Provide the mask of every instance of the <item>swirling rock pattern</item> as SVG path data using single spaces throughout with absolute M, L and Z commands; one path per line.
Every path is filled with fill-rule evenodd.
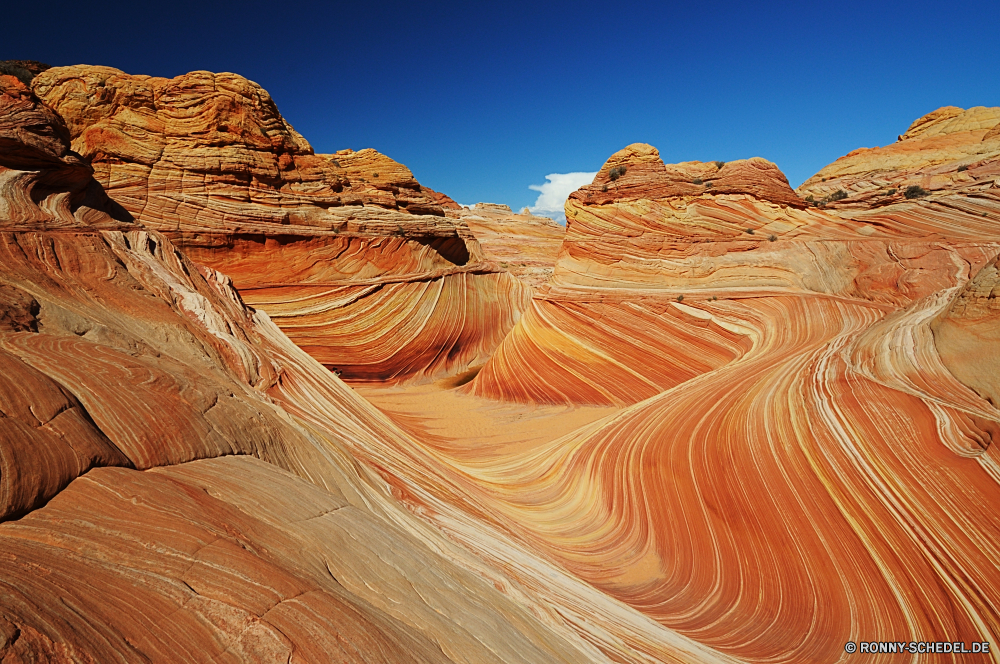
M 527 208 L 515 215 L 507 205 L 478 203 L 472 209 L 456 206 L 457 210 L 447 212 L 448 216 L 452 216 L 463 220 L 479 242 L 486 258 L 496 263 L 521 280 L 536 288 L 546 283 L 551 276 L 565 233 L 565 228 L 549 218 L 533 216 Z
M 1000 108 L 977 107 L 966 110 L 955 107 L 944 107 L 917 119 L 895 144 L 873 148 L 860 148 L 837 160 L 804 182 L 796 192 L 818 204 L 824 204 L 845 212 L 887 206 L 906 200 L 906 190 L 911 187 L 919 188 L 934 201 L 938 195 L 961 191 L 970 197 L 991 190 L 1000 176 Z M 839 191 L 843 197 L 829 198 Z
M 73 147 L 90 161 L 102 186 L 146 227 L 160 231 L 197 262 L 228 274 L 249 303 L 268 312 L 285 332 L 327 366 L 354 380 L 418 380 L 461 372 L 484 361 L 517 320 L 529 297 L 526 290 L 485 259 L 477 240 L 459 216 L 445 217 L 444 208 L 460 208 L 451 198 L 423 188 L 407 167 L 371 149 L 320 155 L 283 119 L 265 89 L 237 75 L 194 72 L 171 79 L 128 75 L 112 68 L 80 66 L 49 69 L 32 81 L 36 94 L 65 117 Z
M 808 207 L 766 163 L 735 164 L 759 179 L 745 190 L 704 188 L 705 175 L 732 167 L 697 163 L 663 167 L 649 146 L 631 146 L 611 159 L 596 180 L 567 201 L 567 234 L 551 286 L 540 290 L 525 316 L 466 390 L 467 396 L 545 404 L 617 404 L 622 410 L 541 445 L 506 445 L 484 461 L 458 432 L 387 394 L 376 396 L 402 425 L 427 435 L 436 461 L 462 481 L 479 506 L 519 539 L 599 589 L 692 640 L 744 661 L 837 661 L 846 642 L 872 634 L 898 634 L 897 640 L 993 640 L 1000 631 L 1000 522 L 987 507 L 1000 498 L 994 445 L 1000 426 L 994 366 L 996 258 L 1000 252 L 999 193 L 992 183 L 943 190 L 926 197 L 871 208 Z M 873 655 L 867 661 L 890 661 L 893 655 Z
M 539 287 L 526 313 L 471 383 L 438 399 L 431 384 L 379 388 L 380 412 L 283 335 L 266 314 L 248 309 L 228 276 L 193 262 L 168 237 L 125 218 L 76 216 L 74 205 L 15 207 L 0 239 L 0 463 L 0 590 L 0 656 L 14 660 L 176 661 L 729 662 L 836 662 L 849 639 L 996 641 L 1000 630 L 998 482 L 996 386 L 985 358 L 992 350 L 1000 196 L 986 179 L 886 205 L 809 205 L 768 161 L 664 165 L 651 146 L 634 145 L 619 153 L 566 205 L 569 224 L 551 282 Z M 308 317 L 364 304 L 361 288 L 388 298 L 371 319 L 427 297 L 405 334 L 450 353 L 475 344 L 420 310 L 443 309 L 465 317 L 458 293 L 477 290 L 473 276 L 508 292 L 491 311 L 512 323 L 529 287 L 482 264 L 477 244 L 454 234 L 386 232 L 405 212 L 376 205 L 339 205 L 350 211 L 307 232 L 272 233 L 266 220 L 228 220 L 259 231 L 214 231 L 211 214 L 186 246 L 233 262 L 248 298 L 269 297 L 274 311 L 306 293 L 281 324 L 304 321 L 304 336 L 323 326 Z M 34 201 L 16 183 L 57 181 L 65 162 L 61 156 L 10 180 L 12 195 Z M 949 111 L 918 124 L 903 141 L 938 140 L 960 113 Z M 283 258 L 269 283 L 260 246 Z M 363 314 L 339 319 L 313 353 Z M 51 200 L 74 201 L 69 183 L 53 188 Z M 417 224 L 452 223 L 445 216 L 410 215 Z M 402 374 L 435 366 L 437 356 L 413 363 Z M 69 144 L 58 138 L 49 153 L 68 156 Z M 38 103 L 21 91 L 3 103 Z
M 9 206 L 25 215 L 0 219 L 0 576 L 0 659 L 7 661 L 462 662 L 577 662 L 592 659 L 595 651 L 550 608 L 525 601 L 519 582 L 495 566 L 481 573 L 474 558 L 401 507 L 382 480 L 358 463 L 349 446 L 414 448 L 407 436 L 286 338 L 264 313 L 247 309 L 228 276 L 193 263 L 163 235 L 134 223 L 98 218 L 115 230 L 94 229 L 94 216 Z M 48 183 L 48 199 L 72 200 L 76 185 L 93 190 L 94 181 L 64 180 L 69 144 L 52 115 L 48 126 L 32 125 L 21 154 L 38 148 L 34 136 L 53 137 L 43 148 L 50 157 L 7 185 Z M 38 100 L 22 90 L 0 99 L 0 119 L 10 103 L 16 110 L 38 108 Z M 290 385 L 320 383 L 325 390 L 279 406 Z M 318 405 L 330 416 L 321 426 L 289 413 Z M 89 171 L 70 157 L 73 173 Z

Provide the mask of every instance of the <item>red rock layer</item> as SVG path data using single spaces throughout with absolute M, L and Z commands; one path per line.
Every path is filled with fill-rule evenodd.
M 437 435 L 427 449 L 503 527 L 589 583 L 684 636 L 741 660 L 777 662 L 836 661 L 858 635 L 892 633 L 897 640 L 990 641 L 1000 632 L 1000 576 L 996 575 L 1000 521 L 987 507 L 1000 499 L 995 440 L 1000 423 L 992 367 L 1000 195 L 992 188 L 908 202 L 861 215 L 787 205 L 746 193 L 671 195 L 589 205 L 584 191 L 566 204 L 569 229 L 552 288 L 540 291 L 526 315 L 471 385 L 472 393 L 521 402 L 630 403 L 620 412 L 543 445 L 490 451 L 488 459 L 472 458 L 468 440 Z M 656 361 L 674 351 L 692 361 L 680 381 L 650 386 Z M 712 333 L 732 332 L 740 350 L 697 368 Z M 701 339 L 673 320 L 679 312 L 709 323 Z M 895 661 L 897 654 L 866 656 L 866 661 Z
M 626 405 L 651 397 L 701 374 L 724 365 L 742 355 L 750 345 L 749 339 L 737 328 L 722 327 L 696 309 L 660 298 L 633 298 L 626 301 L 546 298 L 533 300 L 525 315 L 476 378 L 472 388 L 476 395 L 500 400 L 545 403 Z
M 948 307 L 932 324 L 936 349 L 949 371 L 995 407 L 1000 406 L 1000 361 L 995 350 L 1000 339 L 1000 272 L 995 258 L 981 269 L 955 297 Z M 1000 429 L 987 420 L 978 417 L 973 428 L 987 433 L 981 440 L 984 447 L 1000 439 Z
M 928 197 L 926 202 L 935 202 L 941 195 L 960 192 L 971 197 L 990 190 L 1000 176 L 1000 108 L 977 107 L 966 110 L 955 107 L 944 107 L 916 120 L 896 143 L 882 147 L 857 149 L 834 162 L 803 183 L 797 190 L 800 195 L 817 204 L 831 206 L 842 211 L 863 210 L 897 204 L 907 200 L 907 190 L 911 188 L 910 196 Z M 833 200 L 829 197 L 840 192 Z
M 536 288 L 547 282 L 551 276 L 566 229 L 549 218 L 533 216 L 527 208 L 515 215 L 508 206 L 479 203 L 472 209 L 456 206 L 458 210 L 447 214 L 463 220 L 481 245 L 486 258 L 496 263 L 519 279 Z
M 319 155 L 283 119 L 267 92 L 239 75 L 196 72 L 170 79 L 127 75 L 111 68 L 78 66 L 51 69 L 33 80 L 34 91 L 66 118 L 74 148 L 94 164 L 95 175 L 109 193 L 146 226 L 165 233 L 195 261 L 228 274 L 250 303 L 267 311 L 292 338 L 346 378 L 397 380 L 431 378 L 464 371 L 472 364 L 481 364 L 517 319 L 528 298 L 522 286 L 485 262 L 476 239 L 461 220 L 444 216 L 443 206 L 458 207 L 450 198 L 422 188 L 408 168 L 371 149 Z M 363 339 L 379 339 L 378 348 L 344 338 L 344 325 Z M 461 295 L 454 302 L 441 293 Z M 389 311 L 392 317 L 371 317 Z
M 22 175 L 6 180 L 9 190 L 42 182 L 49 186 L 39 206 L 6 206 L 0 216 L 0 598 L 0 657 L 3 661 L 464 662 L 578 662 L 592 649 L 551 610 L 526 599 L 520 585 L 497 567 L 477 574 L 468 570 L 482 565 L 400 507 L 383 482 L 359 465 L 347 446 L 412 448 L 412 441 L 285 337 L 263 314 L 247 309 L 225 275 L 195 265 L 164 236 L 129 221 L 46 201 L 73 201 L 75 191 L 98 191 L 79 174 L 88 168 L 73 159 L 55 116 L 35 125 L 47 111 L 23 88 L 0 97 L 0 125 L 8 136 L 29 134 L 15 151 Z M 287 390 L 306 382 L 325 386 L 323 390 L 289 399 Z M 289 413 L 319 407 L 328 419 L 310 423 Z M 44 156 L 24 169 L 23 154 Z M 19 191 L 14 200 L 34 200 L 29 192 Z M 116 230 L 94 229 L 93 220 Z
M 612 157 L 592 184 L 571 195 L 567 203 L 568 229 L 550 287 L 535 297 L 560 308 L 568 302 L 590 310 L 586 334 L 550 316 L 525 316 L 470 387 L 475 394 L 531 402 L 620 403 L 624 393 L 632 393 L 631 403 L 650 396 L 650 372 L 659 360 L 632 353 L 623 366 L 637 378 L 616 388 L 617 397 L 610 397 L 598 377 L 580 372 L 573 360 L 549 349 L 556 339 L 577 339 L 572 344 L 591 353 L 602 346 L 587 339 L 590 330 L 603 328 L 607 305 L 622 309 L 627 303 L 659 298 L 689 305 L 706 300 L 810 292 L 860 299 L 889 306 L 902 306 L 952 285 L 961 262 L 979 268 L 1000 243 L 995 219 L 1000 215 L 1000 199 L 995 188 L 909 201 L 888 207 L 840 215 L 829 209 L 803 207 L 775 167 L 760 159 L 724 165 L 698 163 L 664 166 L 650 146 L 631 146 Z M 699 187 L 687 178 L 710 170 L 746 184 L 744 190 Z M 629 324 L 630 317 L 618 315 L 623 321 L 610 336 L 632 341 L 648 336 L 649 322 Z M 545 380 L 525 381 L 540 365 L 546 367 Z M 678 383 L 702 371 L 692 369 L 675 375 Z M 672 343 L 663 338 L 667 346 L 684 344 L 680 337 Z M 607 201 L 618 190 L 623 199 Z

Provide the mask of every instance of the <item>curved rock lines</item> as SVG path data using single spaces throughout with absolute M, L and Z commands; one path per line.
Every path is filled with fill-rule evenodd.
M 723 365 L 741 355 L 749 345 L 742 335 L 697 315 L 698 311 L 662 299 L 646 298 L 622 299 L 610 297 L 595 301 L 535 297 L 521 320 L 469 387 L 472 394 L 501 400 L 534 403 L 599 404 L 627 405 L 650 397 L 700 374 Z
M 530 299 L 531 290 L 509 274 L 459 271 L 436 278 L 394 282 L 390 277 L 369 285 L 341 286 L 333 284 L 323 286 L 305 285 L 244 290 L 243 297 L 248 304 L 265 310 L 290 338 L 320 362 L 354 380 L 390 381 L 439 377 L 485 363 L 493 350 L 517 321 Z
M 755 328 L 753 349 L 741 358 L 543 447 L 489 463 L 460 460 L 460 440 L 450 466 L 479 485 L 477 491 L 509 528 L 586 581 L 683 634 L 728 654 L 754 661 L 834 661 L 846 642 L 884 633 L 898 640 L 988 640 L 998 632 L 997 545 L 1000 521 L 987 507 L 1000 498 L 1000 486 L 977 461 L 953 453 L 939 438 L 939 414 L 918 398 L 873 381 L 850 366 L 846 347 L 884 314 L 871 304 L 814 296 L 697 305 L 715 316 Z

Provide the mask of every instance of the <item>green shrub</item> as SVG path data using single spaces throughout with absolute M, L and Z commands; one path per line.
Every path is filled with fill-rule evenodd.
M 833 202 L 842 200 L 848 197 L 847 193 L 841 189 L 838 189 L 837 191 L 831 194 L 827 198 L 827 202 Z
M 773 234 L 772 234 L 768 236 L 768 240 L 771 242 L 775 242 L 777 240 L 777 236 Z
M 888 190 L 887 195 L 892 196 L 896 194 L 897 192 L 898 191 L 894 188 L 892 188 Z
M 379 176 L 379 174 L 377 173 L 373 173 L 372 176 L 374 178 L 378 178 Z
M 747 234 L 749 234 L 753 235 L 755 231 L 751 228 L 744 229 Z
M 713 185 L 713 183 L 711 182 L 707 182 L 705 185 L 706 188 L 711 188 Z
M 968 169 L 968 165 L 962 164 L 964 165 L 960 165 L 957 170 L 959 172 L 963 172 L 967 170 Z
M 716 165 L 717 169 L 721 170 L 724 166 L 726 162 L 722 161 L 715 161 L 714 164 Z
M 602 192 L 606 192 L 608 191 L 608 187 L 606 184 L 602 186 Z
M 610 180 L 614 181 L 618 179 L 619 177 L 624 176 L 627 170 L 624 165 L 619 165 L 621 166 L 614 167 L 610 170 L 608 175 Z
M 814 203 L 815 201 L 814 196 L 811 194 L 806 196 L 804 200 L 810 203 Z
M 696 178 L 691 182 L 696 185 L 701 185 L 703 184 L 703 180 L 699 178 Z
M 19 79 L 25 86 L 29 87 L 34 76 L 30 71 L 19 65 L 4 61 L 5 62 L 0 62 L 0 74 L 9 75 L 13 76 Z
M 678 302 L 682 302 L 684 299 L 684 295 L 682 294 L 680 295 L 678 295 L 676 299 L 677 299 Z
M 904 194 L 905 198 L 910 199 L 914 199 L 922 197 L 927 195 L 931 192 L 929 192 L 918 185 L 911 185 L 906 188 Z

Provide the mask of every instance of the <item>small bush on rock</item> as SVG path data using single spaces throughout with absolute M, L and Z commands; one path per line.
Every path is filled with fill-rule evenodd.
M 927 195 L 931 192 L 929 192 L 918 185 L 911 185 L 906 188 L 904 194 L 905 198 L 910 199 L 914 199 L 922 197 Z
M 609 172 L 609 179 L 613 181 L 617 180 L 619 177 L 624 176 L 627 170 L 624 165 L 619 165 L 621 166 L 613 167 Z
M 9 75 L 13 76 L 19 79 L 25 86 L 30 87 L 34 75 L 28 70 L 21 66 L 7 62 L 0 62 L 0 74 Z
M 967 171 L 968 167 L 968 165 L 963 165 L 965 164 L 961 165 L 960 165 L 957 170 L 958 172 L 962 172 Z
M 692 183 L 696 185 L 701 185 L 703 184 L 703 180 L 699 178 L 697 178 L 693 180 Z

